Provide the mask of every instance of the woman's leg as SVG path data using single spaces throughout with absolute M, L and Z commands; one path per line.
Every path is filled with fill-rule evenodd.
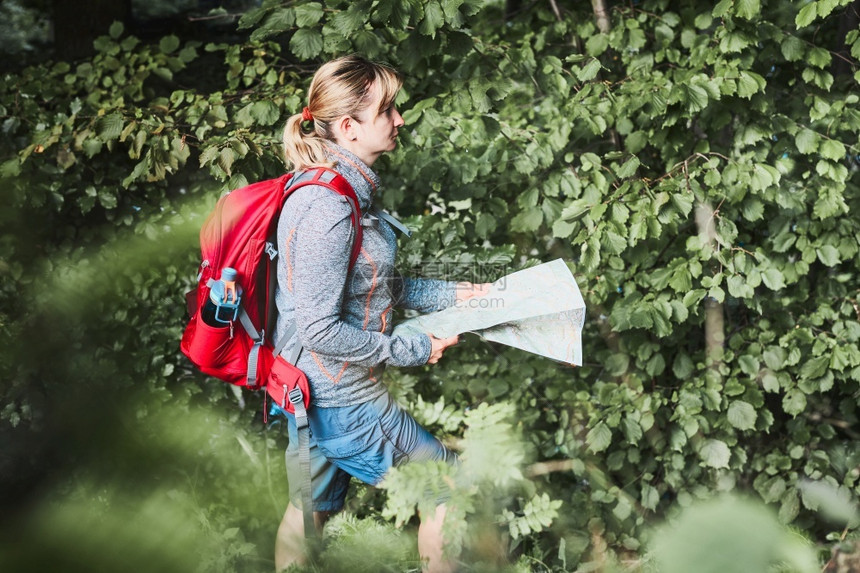
M 275 571 L 279 572 L 294 564 L 305 564 L 307 557 L 304 541 L 304 527 L 302 511 L 289 503 L 278 529 L 275 544 Z
M 441 504 L 436 507 L 435 515 L 431 516 L 421 516 L 421 521 L 418 531 L 418 551 L 423 564 L 422 569 L 428 573 L 450 573 L 456 569 L 453 560 L 444 557 L 444 542 L 442 534 L 442 528 L 446 512 L 446 504 Z
M 307 550 L 304 537 L 304 523 L 302 511 L 290 502 L 288 504 L 286 511 L 278 529 L 275 545 L 275 570 L 279 572 L 294 564 L 304 565 L 307 560 Z M 317 530 L 321 531 L 325 523 L 333 513 L 328 511 L 320 512 L 314 511 L 314 519 Z
M 328 460 L 343 471 L 371 485 L 378 485 L 390 468 L 409 462 L 442 461 L 452 464 L 457 464 L 457 457 L 425 429 L 407 412 L 394 402 L 390 396 L 386 393 L 376 399 L 354 406 L 338 408 L 318 408 L 315 417 L 310 420 L 311 428 L 317 446 Z M 422 516 L 418 537 L 419 553 L 425 563 L 425 570 L 431 573 L 447 573 L 454 570 L 454 562 L 444 559 L 442 530 L 446 509 L 443 503 L 437 506 L 434 514 Z
M 290 500 L 278 528 L 275 544 L 275 571 L 280 571 L 294 564 L 303 564 L 307 561 L 308 553 L 304 532 L 304 521 L 301 506 L 301 485 L 307 478 L 303 473 L 299 463 L 298 436 L 293 415 L 284 413 L 287 423 L 289 443 L 285 453 L 287 476 L 290 492 Z M 313 434 L 311 434 L 309 452 L 310 456 L 311 486 L 314 510 L 314 519 L 317 530 L 321 531 L 328 518 L 342 508 L 348 490 L 349 476 L 332 463 L 320 452 Z M 309 416 L 315 415 L 313 406 L 309 411 Z

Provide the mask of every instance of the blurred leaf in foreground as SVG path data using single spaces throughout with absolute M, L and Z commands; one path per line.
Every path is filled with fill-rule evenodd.
M 805 540 L 784 527 L 773 513 L 762 504 L 740 498 L 725 496 L 684 509 L 676 520 L 657 529 L 653 535 L 652 547 L 658 571 L 662 573 L 735 573 L 763 572 L 776 570 L 800 573 L 812 573 L 820 570 L 813 550 Z

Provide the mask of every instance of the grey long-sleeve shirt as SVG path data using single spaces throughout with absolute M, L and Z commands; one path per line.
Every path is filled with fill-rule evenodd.
M 296 321 L 297 333 L 282 352 L 287 356 L 297 341 L 304 347 L 297 365 L 308 377 L 314 406 L 335 407 L 358 404 L 378 397 L 386 390 L 380 381 L 385 366 L 415 366 L 427 363 L 432 346 L 427 335 L 391 337 L 393 308 L 397 306 L 427 312 L 441 309 L 455 303 L 455 283 L 441 280 L 403 278 L 394 269 L 397 244 L 394 231 L 386 221 L 367 215 L 362 219 L 363 239 L 360 254 L 352 270 L 348 272 L 350 252 L 354 234 L 350 207 L 346 199 L 321 186 L 309 185 L 294 192 L 286 203 L 278 224 L 278 249 L 276 304 L 278 311 L 275 340 L 280 340 L 292 321 Z M 352 153 L 334 144 L 329 144 L 330 157 L 338 162 L 335 169 L 348 180 L 357 195 L 362 213 L 370 212 L 374 192 L 379 186 L 378 176 Z

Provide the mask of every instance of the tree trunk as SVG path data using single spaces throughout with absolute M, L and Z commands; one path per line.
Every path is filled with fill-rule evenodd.
M 706 365 L 716 370 L 722 361 L 725 339 L 724 313 L 723 304 L 708 296 L 705 300 L 705 323 L 704 327 L 705 343 Z M 715 216 L 715 211 L 710 205 L 703 203 L 696 208 L 696 223 L 700 236 L 707 245 L 713 247 L 716 241 Z
M 594 15 L 596 23 L 600 32 L 606 34 L 611 31 L 611 22 L 605 0 L 591 0 Z M 609 131 L 614 147 L 619 150 L 622 148 L 622 143 L 621 138 L 614 126 Z
M 131 0 L 88 0 L 81 2 L 75 2 L 68 0 L 52 0 L 54 43 L 57 59 L 75 60 L 94 54 L 93 41 L 100 36 L 107 34 L 112 23 L 116 21 L 128 24 L 131 14 Z
M 611 29 L 611 23 L 607 9 L 605 0 L 592 0 L 592 6 L 597 26 L 601 33 L 608 33 Z

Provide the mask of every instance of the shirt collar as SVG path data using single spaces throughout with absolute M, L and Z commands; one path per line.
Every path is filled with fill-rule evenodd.
M 329 158 L 336 163 L 335 169 L 351 184 L 359 200 L 359 205 L 363 212 L 369 210 L 372 204 L 375 191 L 379 188 L 380 182 L 378 175 L 353 153 L 331 141 L 326 141 L 326 152 Z

